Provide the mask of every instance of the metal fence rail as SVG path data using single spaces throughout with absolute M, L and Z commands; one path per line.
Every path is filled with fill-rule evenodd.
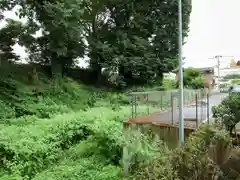
M 133 92 L 128 95 L 130 95 L 132 110 L 132 118 L 136 118 L 139 115 L 148 115 L 152 113 L 157 112 L 168 110 L 172 110 L 178 108 L 179 104 L 178 95 L 178 90 L 172 90 L 170 91 L 159 91 L 139 92 Z M 199 96 L 203 94 L 204 90 L 193 90 L 185 89 L 184 92 L 184 105 L 186 105 L 190 103 L 193 103 L 196 99 L 196 94 Z M 144 113 L 142 112 L 145 111 Z

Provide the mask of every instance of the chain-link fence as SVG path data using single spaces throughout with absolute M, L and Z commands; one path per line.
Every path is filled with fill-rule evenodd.
M 191 102 L 184 104 L 183 110 L 184 122 L 184 126 L 186 127 L 190 127 L 194 128 L 200 126 L 198 125 L 206 121 L 207 122 L 209 121 L 210 115 L 209 96 L 209 92 L 203 89 L 202 89 L 192 93 L 191 98 L 192 99 Z M 173 105 L 171 111 L 172 115 L 171 124 L 173 125 L 177 125 L 179 121 L 179 108 L 175 108 L 173 103 Z M 177 97 L 173 97 L 175 100 L 177 105 L 179 102 L 179 98 Z
M 145 115 L 151 114 L 151 113 L 160 111 L 169 110 L 173 108 L 177 108 L 179 105 L 178 101 L 178 97 L 179 95 L 178 90 L 173 90 L 169 91 L 160 91 L 140 92 L 134 92 L 130 93 L 131 102 L 132 110 L 132 118 L 136 118 L 137 116 L 141 114 L 141 116 L 144 108 L 145 110 Z M 184 104 L 188 104 L 194 101 L 195 101 L 195 95 L 196 93 L 200 94 L 202 90 L 191 90 L 185 89 L 184 92 Z
M 141 115 L 150 115 L 147 121 L 151 123 L 151 118 L 154 123 L 165 123 L 173 125 L 177 125 L 179 121 L 179 90 L 173 90 L 171 91 L 162 91 L 140 92 L 134 92 L 130 93 L 131 98 L 132 112 L 132 119 L 137 119 Z M 212 107 L 215 103 L 209 101 L 216 101 L 216 98 L 219 102 L 219 96 L 216 96 L 214 100 L 214 98 L 208 98 L 214 93 L 209 93 L 208 90 L 202 89 L 198 90 L 194 90 L 184 89 L 184 104 L 183 111 L 185 126 L 198 127 L 201 123 L 209 121 L 211 114 L 210 112 Z

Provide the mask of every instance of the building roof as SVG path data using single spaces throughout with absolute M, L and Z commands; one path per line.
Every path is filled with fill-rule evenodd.
M 202 72 L 214 72 L 214 67 L 205 67 L 201 68 L 195 68 L 198 69 Z M 172 71 L 173 73 L 177 73 L 179 69 L 180 68 L 177 68 Z M 186 68 L 183 68 L 183 72 L 184 70 Z
M 214 67 L 205 67 L 203 68 L 197 68 L 202 72 L 214 72 Z

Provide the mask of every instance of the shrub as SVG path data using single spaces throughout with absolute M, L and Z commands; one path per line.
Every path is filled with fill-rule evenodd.
M 177 83 L 176 80 L 164 78 L 163 81 L 163 86 L 165 90 L 169 90 L 174 89 L 177 87 Z
M 238 94 L 231 94 L 223 100 L 221 104 L 213 107 L 213 115 L 220 123 L 224 125 L 229 132 L 231 134 L 235 127 L 238 122 L 240 122 L 240 110 L 239 112 L 240 106 L 240 95 Z
M 229 74 L 223 77 L 225 80 L 235 79 L 239 79 L 240 78 L 240 74 Z
M 91 135 L 91 130 L 87 128 L 87 123 L 94 119 L 85 120 L 84 122 L 78 121 L 85 118 L 82 116 L 78 116 L 77 118 L 75 114 L 69 114 L 71 115 L 58 116 L 50 120 L 43 120 L 24 126 L 10 125 L 12 126 L 4 127 L 0 132 L 1 162 L 2 166 L 11 171 L 15 171 L 17 169 L 22 175 L 26 175 L 31 176 L 43 169 L 46 165 L 50 165 L 54 163 L 61 155 L 61 148 L 62 150 L 79 141 L 86 138 L 90 133 Z
M 2 126 L 0 133 L 0 161 L 2 167 L 14 174 L 18 173 L 22 176 L 32 177 L 37 173 L 59 161 L 65 150 L 85 139 L 91 137 L 91 140 L 98 144 L 95 150 L 109 161 L 108 162 L 119 166 L 122 156 L 123 140 L 123 128 L 122 124 L 124 120 L 128 118 L 130 114 L 128 106 L 117 111 L 114 111 L 108 108 L 93 108 L 86 111 L 75 112 L 56 116 L 50 119 L 35 119 L 31 122 L 26 123 L 24 119 L 22 119 L 24 124 L 22 125 L 14 120 L 13 124 Z
M 215 125 L 204 125 L 197 131 L 191 135 L 188 139 L 186 144 L 182 148 L 178 148 L 172 153 L 171 158 L 171 163 L 173 168 L 175 172 L 177 172 L 178 177 L 182 180 L 187 180 L 191 179 L 200 180 L 211 178 L 209 179 L 214 179 L 222 174 L 221 173 L 216 161 L 214 161 L 215 157 L 210 157 L 209 154 L 212 148 L 222 147 L 227 148 L 231 143 L 230 137 L 224 129 L 222 129 Z
M 204 78 L 200 71 L 201 70 L 199 70 L 195 68 L 186 68 L 188 69 L 184 69 L 183 78 L 183 82 L 185 87 L 196 89 L 199 89 L 204 88 Z
M 232 81 L 231 79 L 231 84 L 236 85 L 240 85 L 240 79 L 233 79 Z
M 55 180 L 70 179 L 75 180 L 79 179 L 90 180 L 96 179 L 97 180 L 105 180 L 109 179 L 114 180 L 121 180 L 121 169 L 122 168 L 111 165 L 107 165 L 106 162 L 103 162 L 95 157 L 90 157 L 92 158 L 81 158 L 76 161 L 73 161 L 69 160 L 65 162 L 62 162 L 61 164 L 42 172 L 32 179 L 35 180 Z
M 193 180 L 213 179 L 222 174 L 218 165 L 219 162 L 218 159 L 211 155 L 211 150 L 220 147 L 226 148 L 230 146 L 231 140 L 228 133 L 224 129 L 220 128 L 216 125 L 204 125 L 197 131 L 190 136 L 185 145 L 176 149 L 171 152 L 167 152 L 159 154 L 159 156 L 153 158 L 139 165 L 135 173 L 130 179 L 136 179 L 141 180 L 150 179 L 173 180 L 184 180 L 195 179 Z

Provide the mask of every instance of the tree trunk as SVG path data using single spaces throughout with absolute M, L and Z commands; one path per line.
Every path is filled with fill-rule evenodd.
M 123 81 L 128 85 L 133 84 L 133 81 L 132 83 L 133 79 L 132 72 L 128 70 L 126 71 L 125 67 L 120 65 L 119 70 L 119 76 L 122 76 L 123 77 Z
M 57 79 L 62 77 L 62 66 L 60 58 L 59 60 L 56 56 L 52 58 L 51 62 L 51 66 L 52 78 Z
M 100 82 L 101 77 L 101 73 L 102 69 L 100 64 L 97 62 L 91 62 L 91 67 L 93 71 L 93 79 L 95 83 L 99 84 Z

